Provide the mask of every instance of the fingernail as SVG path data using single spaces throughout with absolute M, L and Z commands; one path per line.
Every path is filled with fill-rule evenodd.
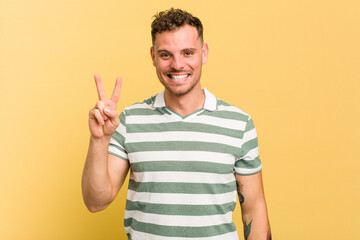
M 107 114 L 108 113 L 111 111 L 107 108 L 104 108 L 104 110 Z

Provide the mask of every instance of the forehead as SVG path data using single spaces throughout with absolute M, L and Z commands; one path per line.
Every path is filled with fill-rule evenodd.
M 185 25 L 185 26 L 180 27 L 171 31 L 165 31 L 161 33 L 157 33 L 155 36 L 154 48 L 157 49 L 166 49 L 168 50 L 180 48 L 182 49 L 189 48 L 196 48 L 201 47 L 201 41 L 198 35 L 198 33 L 195 27 L 189 25 Z

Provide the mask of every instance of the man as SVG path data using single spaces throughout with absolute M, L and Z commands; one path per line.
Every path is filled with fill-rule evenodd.
M 208 46 L 203 41 L 203 29 L 200 20 L 186 12 L 178 9 L 171 9 L 156 15 L 152 25 L 152 38 L 151 57 L 159 80 L 166 87 L 164 91 L 144 101 L 126 108 L 118 117 L 116 106 L 119 97 L 121 80 L 117 79 L 112 97 L 107 101 L 99 75 L 95 75 L 99 98 L 95 107 L 90 110 L 89 125 L 91 136 L 89 148 L 83 174 L 82 185 L 85 204 L 91 212 L 103 210 L 112 202 L 123 183 L 129 169 L 131 169 L 124 224 L 129 239 L 138 240 L 146 239 L 163 240 L 195 239 L 210 240 L 230 240 L 239 239 L 232 219 L 232 215 L 236 202 L 236 190 L 241 203 L 245 240 L 271 239 L 271 236 L 261 178 L 261 163 L 258 156 L 257 137 L 251 118 L 241 110 L 218 99 L 200 85 L 202 65 L 207 62 Z

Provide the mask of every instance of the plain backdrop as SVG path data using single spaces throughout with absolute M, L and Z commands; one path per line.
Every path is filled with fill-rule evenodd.
M 220 98 L 241 108 L 252 116 L 258 133 L 260 154 L 263 164 L 263 177 L 273 237 L 278 240 L 323 239 L 331 240 L 360 239 L 360 179 L 358 171 L 360 164 L 359 144 L 360 132 L 359 122 L 360 110 L 360 2 L 356 0 L 264 0 L 242 1 L 147 0 L 130 1 L 60 0 L 56 1 L 34 0 L 0 0 L 0 158 L 0 239 L 58 240 L 71 239 L 126 239 L 123 222 L 127 182 L 109 208 L 96 214 L 88 212 L 82 200 L 81 187 L 81 176 L 89 141 L 88 112 L 98 99 L 92 74 L 101 73 L 106 93 L 111 94 L 117 76 L 123 76 L 123 86 L 118 108 L 119 113 L 126 106 L 149 97 L 162 90 L 150 58 L 151 35 L 150 28 L 152 17 L 156 12 L 172 7 L 185 9 L 201 19 L 204 26 L 204 38 L 210 49 L 208 63 L 203 67 L 202 85 Z M 240 209 L 237 205 L 233 219 L 243 240 Z

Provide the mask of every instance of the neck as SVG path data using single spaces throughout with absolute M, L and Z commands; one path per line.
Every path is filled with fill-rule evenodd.
M 185 116 L 189 114 L 202 108 L 203 108 L 205 100 L 205 95 L 203 91 L 199 85 L 199 88 L 195 89 L 195 88 L 191 91 L 188 93 L 182 96 L 176 96 L 172 94 L 165 89 L 164 97 L 166 106 L 170 108 L 179 114 L 184 117 Z

